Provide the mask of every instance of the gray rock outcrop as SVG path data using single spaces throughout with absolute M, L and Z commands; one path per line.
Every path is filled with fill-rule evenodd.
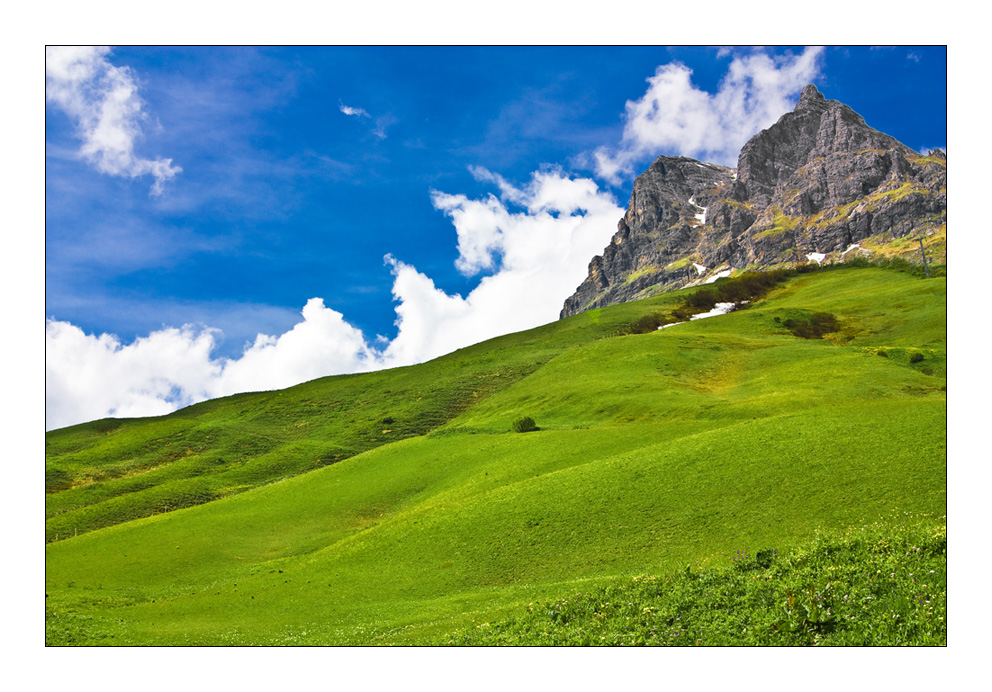
M 766 268 L 810 261 L 807 257 L 841 252 L 869 238 L 884 245 L 913 233 L 946 233 L 946 156 L 938 150 L 925 157 L 866 124 L 862 117 L 840 102 L 826 99 L 812 84 L 805 87 L 794 110 L 751 138 L 741 150 L 737 170 L 684 157 L 661 156 L 635 180 L 630 203 L 609 246 L 590 262 L 588 277 L 565 303 L 562 318 L 592 308 L 628 301 L 712 279 L 733 270 Z

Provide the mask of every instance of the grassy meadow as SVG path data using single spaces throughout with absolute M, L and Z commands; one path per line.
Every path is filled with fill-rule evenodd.
M 591 311 L 546 326 L 484 342 L 421 365 L 369 374 L 325 378 L 276 392 L 246 394 L 210 401 L 159 418 L 98 421 L 48 433 L 46 445 L 46 640 L 49 645 L 406 644 L 661 643 L 670 618 L 695 604 L 696 629 L 682 628 L 702 644 L 809 644 L 830 633 L 829 643 L 947 643 L 941 596 L 947 556 L 938 544 L 946 515 L 946 280 L 864 265 L 788 275 L 756 292 L 746 308 L 716 317 L 642 331 L 635 324 L 677 322 L 689 312 L 706 312 L 706 292 L 740 290 L 740 279 Z M 828 625 L 814 605 L 828 583 L 864 601 L 884 599 L 889 609 L 909 594 L 861 584 L 870 565 L 894 575 L 904 544 L 924 551 L 933 618 L 891 634 L 890 610 L 832 608 Z M 741 591 L 704 617 L 697 584 L 686 573 Z M 888 628 L 869 641 L 850 639 L 838 612 L 865 622 L 876 616 Z M 629 638 L 622 615 L 603 606 L 622 597 L 650 621 Z M 580 593 L 584 615 L 552 615 Z M 514 422 L 532 417 L 538 430 L 514 433 Z M 732 628 L 747 613 L 750 638 Z M 762 562 L 736 570 L 736 558 Z

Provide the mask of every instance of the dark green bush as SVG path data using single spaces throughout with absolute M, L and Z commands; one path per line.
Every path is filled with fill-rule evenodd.
M 763 570 L 768 569 L 776 556 L 777 558 L 777 551 L 771 548 L 765 548 L 757 552 L 755 560 L 757 568 Z
M 524 417 L 513 422 L 512 428 L 515 432 L 522 433 L 539 430 L 534 420 L 534 419 L 528 416 L 529 417 Z
M 686 306 L 692 308 L 702 308 L 706 310 L 713 309 L 718 301 L 717 295 L 714 290 L 707 289 L 698 291 L 686 297 Z
M 760 550 L 753 556 L 745 550 L 738 551 L 736 555 L 732 558 L 732 565 L 735 570 L 742 571 L 766 570 L 771 566 L 772 562 L 778 555 L 777 551 L 772 548 L 765 548 Z
M 818 312 L 802 317 L 786 319 L 780 323 L 798 337 L 808 339 L 821 339 L 825 334 L 838 331 L 840 327 L 839 323 L 833 314 L 825 312 Z
M 680 312 L 690 315 L 700 311 L 712 310 L 719 303 L 741 303 L 745 301 L 753 301 L 762 297 L 777 284 L 794 275 L 795 271 L 782 269 L 769 271 L 745 273 L 737 277 L 720 279 L 712 285 L 687 296 L 684 307 L 673 312 L 673 316 L 678 317 Z
M 665 317 L 659 314 L 652 314 L 643 317 L 628 327 L 624 332 L 626 334 L 642 334 L 652 332 L 656 330 L 662 325 L 668 323 Z
M 922 362 L 924 359 L 923 353 L 915 352 L 910 356 L 909 362 L 912 364 Z

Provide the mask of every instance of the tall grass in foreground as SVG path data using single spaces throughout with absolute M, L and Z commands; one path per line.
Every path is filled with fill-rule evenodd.
M 727 567 L 699 570 L 687 569 L 665 575 L 622 577 L 589 592 L 576 592 L 561 600 L 528 606 L 525 614 L 496 623 L 487 623 L 443 638 L 439 643 L 454 645 L 659 645 L 664 646 L 777 645 L 946 645 L 946 521 L 905 514 L 841 532 L 817 533 L 815 539 L 784 556 L 771 548 L 729 556 Z

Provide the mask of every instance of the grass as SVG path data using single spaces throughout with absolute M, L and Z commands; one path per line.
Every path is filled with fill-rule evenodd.
M 946 264 L 947 245 L 946 228 L 946 218 L 936 218 L 930 228 L 922 228 L 920 233 L 914 233 L 894 238 L 887 238 L 883 236 L 876 236 L 864 239 L 860 241 L 861 246 L 869 250 L 874 254 L 886 258 L 900 258 L 920 262 L 920 249 L 917 237 L 921 235 L 929 264 Z
M 785 214 L 777 207 L 773 207 L 769 210 L 773 217 L 768 221 L 764 221 L 771 226 L 754 235 L 755 240 L 756 239 L 780 235 L 785 232 L 794 230 L 797 225 L 800 221 L 799 219 Z
M 657 267 L 646 265 L 630 273 L 625 280 L 623 285 L 629 285 L 642 278 L 659 272 L 661 269 Z M 672 269 L 675 267 L 669 266 L 665 269 Z
M 907 157 L 910 162 L 917 165 L 921 165 L 925 166 L 930 165 L 937 165 L 946 169 L 946 159 L 935 155 L 922 156 L 921 154 L 916 156 L 911 156 Z
M 947 646 L 946 522 L 932 518 L 901 515 L 846 530 L 823 533 L 784 555 L 772 548 L 736 551 L 726 565 L 612 579 L 607 584 L 588 591 L 576 590 L 563 599 L 528 605 L 518 615 L 441 637 L 437 643 L 449 645 L 492 646 L 566 645 L 577 646 L 895 646 L 902 645 Z
M 487 342 L 421 366 L 352 377 L 327 378 L 286 390 L 214 401 L 159 419 L 99 422 L 49 434 L 49 465 L 74 477 L 127 467 L 130 473 L 47 495 L 50 503 L 90 487 L 145 479 L 146 487 L 83 508 L 179 488 L 191 493 L 225 487 L 228 473 L 268 459 L 254 486 L 199 504 L 88 530 L 46 546 L 46 641 L 51 644 L 433 644 L 524 613 L 528 603 L 553 603 L 643 574 L 665 577 L 684 569 L 709 570 L 742 550 L 802 551 L 815 535 L 861 527 L 889 511 L 946 515 L 946 279 L 924 280 L 905 272 L 854 266 L 788 276 L 745 310 L 638 335 L 617 335 L 646 316 L 676 311 L 698 292 L 719 290 L 721 283 L 584 313 L 547 326 Z M 781 325 L 784 319 L 823 311 L 835 316 L 840 329 L 820 339 L 799 339 Z M 343 447 L 355 439 L 345 458 L 301 472 L 317 450 Z M 540 429 L 517 435 L 512 424 L 529 416 Z M 424 424 L 408 422 L 420 411 Z
M 844 221 L 855 211 L 863 211 L 874 212 L 881 204 L 890 204 L 898 201 L 909 195 L 930 195 L 931 191 L 913 182 L 898 183 L 890 182 L 883 185 L 866 198 L 822 210 L 811 216 L 804 225 L 820 228 L 825 228 Z

